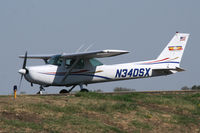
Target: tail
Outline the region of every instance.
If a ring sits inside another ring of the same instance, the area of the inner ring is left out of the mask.
[[[185,33],[176,33],[169,43],[168,44],[161,53],[156,60],[160,60],[164,61],[168,63],[168,66],[172,66],[179,67],[180,65],[180,64],[182,57],[184,51],[189,37],[189,34]]]

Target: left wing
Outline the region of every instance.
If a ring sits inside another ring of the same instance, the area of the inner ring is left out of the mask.
[[[30,59],[42,59],[47,60],[53,56],[56,56],[56,54],[52,54],[50,55],[27,55],[27,58]],[[19,58],[25,58],[25,56],[24,55],[20,55]]]

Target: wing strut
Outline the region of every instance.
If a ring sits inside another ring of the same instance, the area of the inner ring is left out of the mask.
[[[68,76],[71,72],[72,70],[77,64],[80,59],[78,57],[73,64],[68,70],[65,74],[62,80],[63,83],[64,81]]]

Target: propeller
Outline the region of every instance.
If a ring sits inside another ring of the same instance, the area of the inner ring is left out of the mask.
[[[22,69],[19,70],[19,72],[21,75],[19,86],[19,90],[21,87],[21,85],[23,77],[27,72],[29,70],[26,69],[27,55],[27,50],[24,57],[24,61],[23,64]]]

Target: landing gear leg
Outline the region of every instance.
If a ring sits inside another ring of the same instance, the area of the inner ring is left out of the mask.
[[[40,89],[40,91],[36,94],[42,94],[44,92],[42,91],[46,91],[45,90],[41,84]]]
[[[73,85],[71,89],[69,89],[69,93],[70,92],[77,86],[75,84],[74,87]]]
[[[83,88],[83,84],[80,84],[80,88],[81,88],[80,92],[89,92],[89,90],[85,88]]]

